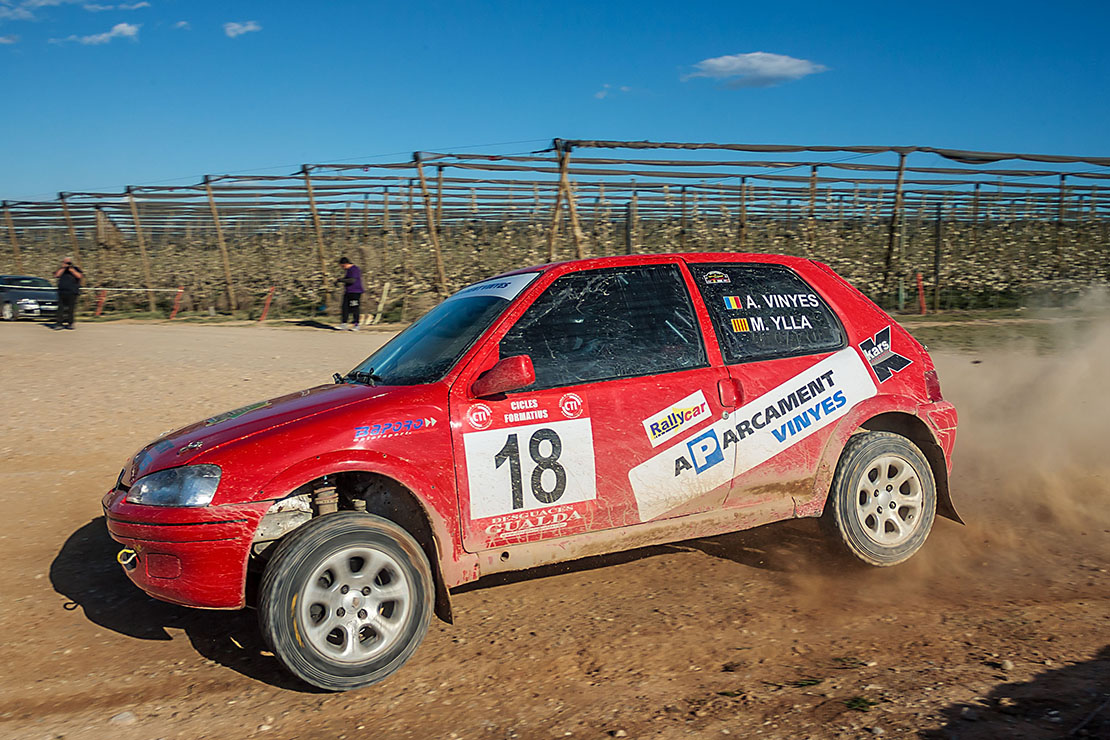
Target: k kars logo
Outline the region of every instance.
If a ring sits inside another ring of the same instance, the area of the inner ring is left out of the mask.
[[[559,403],[560,410],[565,417],[570,418],[576,418],[581,415],[583,408],[583,401],[579,395],[572,393],[567,393],[562,396]]]
[[[480,403],[471,406],[467,412],[466,417],[469,424],[474,428],[482,431],[491,425],[493,418],[492,410],[485,404]]]
[[[859,347],[874,371],[878,382],[882,383],[889,379],[895,373],[899,372],[912,364],[911,360],[899,354],[893,352],[891,342],[891,327],[889,326],[878,332],[875,336],[860,343]]]

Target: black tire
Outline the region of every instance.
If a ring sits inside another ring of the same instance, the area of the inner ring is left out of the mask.
[[[822,518],[823,523],[841,549],[865,563],[875,566],[892,566],[907,560],[923,545],[931,529],[935,516],[937,499],[935,479],[927,461],[918,448],[907,438],[888,432],[867,432],[852,436],[842,451]]]
[[[311,685],[331,691],[343,691],[371,685],[388,677],[409,659],[426,634],[434,606],[434,583],[431,568],[422,548],[408,532],[387,519],[361,512],[336,512],[311,521],[283,539],[265,569],[259,589],[258,613],[262,635],[281,662],[294,674]]]

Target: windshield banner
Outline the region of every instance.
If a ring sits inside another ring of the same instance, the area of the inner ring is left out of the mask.
[[[510,301],[522,292],[540,273],[536,272],[530,272],[488,280],[466,287],[449,297],[445,302],[463,298],[487,296],[502,298]]]

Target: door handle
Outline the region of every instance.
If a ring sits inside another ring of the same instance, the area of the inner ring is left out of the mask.
[[[734,409],[742,405],[743,399],[743,392],[739,381],[734,378],[729,377],[720,379],[718,385],[719,398],[722,406],[727,410]]]

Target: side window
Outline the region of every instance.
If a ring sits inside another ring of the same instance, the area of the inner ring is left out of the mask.
[[[528,390],[534,390],[701,367],[708,365],[700,329],[678,265],[651,265],[585,271],[560,277],[533,303],[500,342],[501,358],[524,354],[531,356],[537,380]]]
[[[726,365],[757,360],[817,353],[839,349],[844,345],[844,332],[838,320],[817,293],[792,270],[778,265],[744,263],[706,264],[689,265],[712,318]]]

